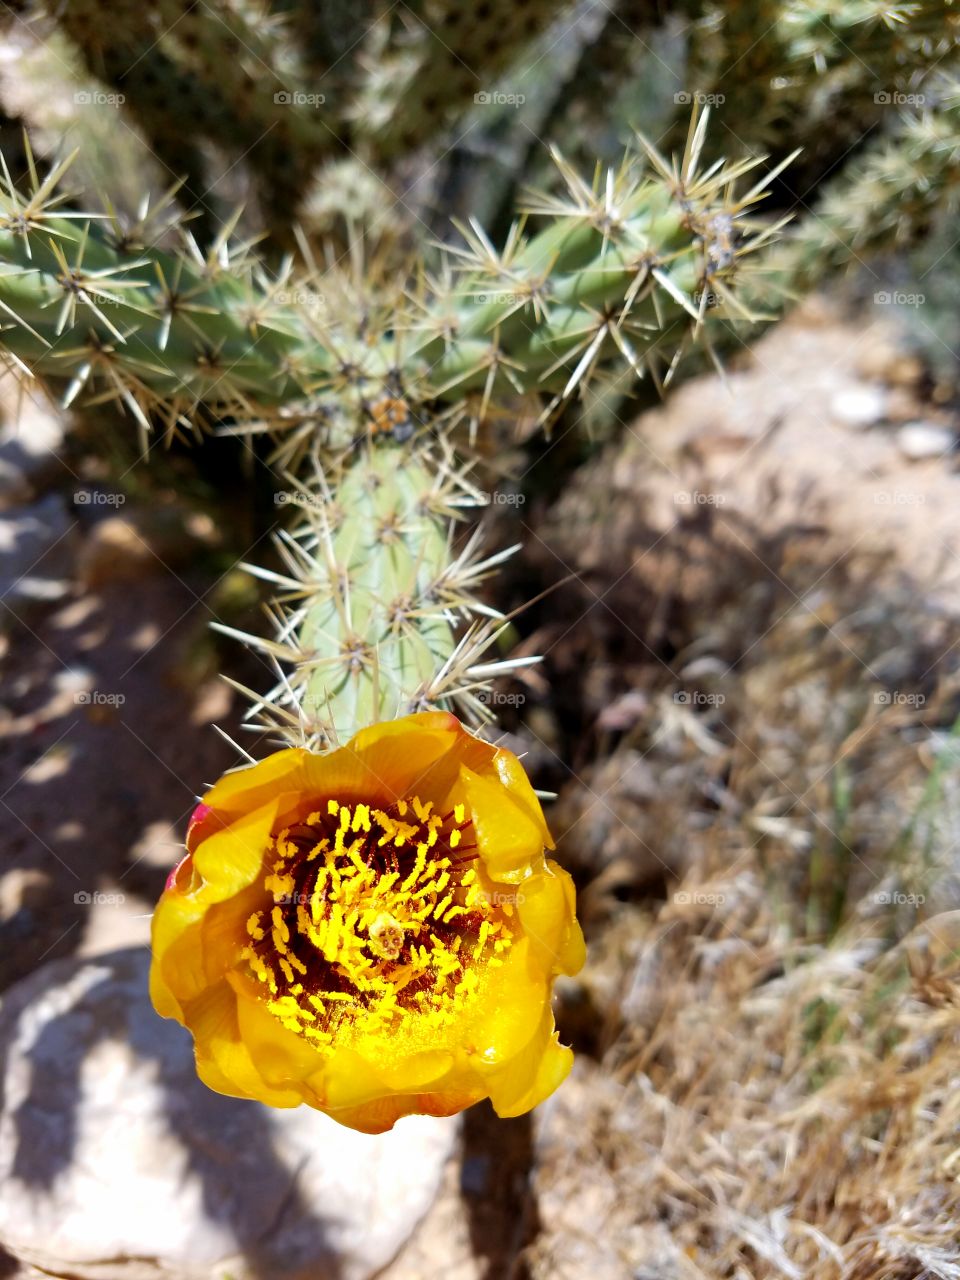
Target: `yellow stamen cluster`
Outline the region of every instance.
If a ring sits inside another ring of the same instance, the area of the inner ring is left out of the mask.
[[[484,892],[464,838],[472,825],[461,804],[442,817],[431,804],[412,796],[387,810],[330,799],[303,820],[276,833],[263,889],[274,901],[251,914],[246,924],[249,941],[242,952],[270,1010],[284,1026],[323,1046],[350,1033],[394,1031],[413,1013],[424,1030],[439,1028],[478,987],[483,967],[502,965],[502,953],[512,944],[511,909]]]

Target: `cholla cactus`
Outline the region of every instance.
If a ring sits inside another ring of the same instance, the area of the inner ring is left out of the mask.
[[[7,181],[0,231],[0,306],[9,321],[3,343],[22,368],[64,384],[66,398],[118,399],[146,433],[158,418],[168,432],[188,433],[217,420],[233,431],[270,431],[297,520],[282,536],[283,573],[260,572],[280,588],[274,637],[252,640],[277,659],[282,674],[273,690],[254,699],[257,713],[286,736],[328,745],[366,723],[421,708],[450,706],[473,721],[485,714],[477,694],[504,665],[480,660],[500,626],[474,595],[477,585],[508,551],[483,552],[475,536],[459,546],[449,522],[485,500],[453,442],[461,427],[473,437],[496,407],[519,393],[544,393],[544,422],[596,374],[619,364],[660,381],[701,334],[708,305],[750,317],[736,298],[751,255],[770,235],[752,216],[765,182],[735,194],[751,163],[700,171],[704,116],[675,167],[648,146],[588,184],[558,156],[562,191],[531,198],[500,252],[477,225],[430,270],[418,263],[393,287],[358,262],[353,275],[307,263],[270,275],[245,246],[223,234],[206,254],[185,231],[178,251],[151,248],[145,227],[62,210],[56,171],[24,197]]]
[[[909,244],[932,223],[955,212],[960,190],[960,83],[941,75],[928,82],[922,107],[901,111],[895,131],[865,149],[840,176],[826,186],[811,214],[799,220],[771,260],[770,290],[805,290],[828,273],[877,252]]]

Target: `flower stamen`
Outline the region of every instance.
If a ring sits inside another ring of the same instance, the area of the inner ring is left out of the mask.
[[[250,914],[243,956],[271,1011],[284,1026],[322,1045],[363,1033],[398,1029],[410,1015],[436,1029],[479,987],[478,969],[484,957],[496,966],[513,939],[508,915],[481,890],[476,870],[468,866],[476,857],[476,845],[461,842],[473,823],[462,803],[441,816],[431,802],[414,795],[384,809],[332,799],[273,835],[263,887],[274,903]]]

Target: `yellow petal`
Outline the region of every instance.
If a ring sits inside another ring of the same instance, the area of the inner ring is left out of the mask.
[[[494,777],[484,776],[465,770],[461,779],[464,799],[472,815],[479,852],[488,875],[495,880],[516,885],[533,869],[538,869],[543,863],[544,836],[545,826],[522,806],[515,804],[513,795]]]
[[[191,899],[198,899],[205,904],[222,901],[247,888],[263,877],[265,855],[269,848],[278,808],[278,798],[274,797],[250,812],[237,814],[228,827],[211,835],[198,846],[193,856],[193,867],[203,882],[200,888],[185,896]]]
[[[553,1029],[552,1012],[549,1017],[545,1017],[539,1034],[532,1039],[527,1049],[496,1077],[490,1084],[490,1099],[496,1113],[503,1118],[524,1114],[538,1105],[557,1089],[569,1073],[573,1063],[573,1050],[559,1044],[557,1033]]]
[[[185,1013],[186,1026],[194,1035],[198,1075],[210,1088],[230,1096],[255,1099],[272,1106],[289,1107],[299,1105],[303,1100],[301,1092],[295,1088],[273,1088],[267,1084],[255,1066],[239,1025],[237,996],[227,982],[219,982],[187,1006]]]
[[[544,1005],[549,1002],[549,986],[544,973],[532,959],[529,939],[523,937],[506,952],[503,967],[487,971],[474,1013],[468,1024],[463,1024],[461,1032],[471,1064],[481,1063],[488,1067],[510,1061],[527,1046],[539,1023]]]
[[[301,1102],[305,1097],[302,1083],[322,1069],[324,1061],[321,1051],[309,1040],[286,1028],[266,1007],[261,997],[244,994],[248,989],[247,981],[242,975],[230,974],[229,981],[237,995],[238,1028],[240,1034],[248,1048],[250,1059],[264,1084],[277,1089],[291,1088],[298,1090]]]
[[[466,735],[455,717],[446,712],[428,712],[374,725],[359,732],[342,750],[368,768],[372,781],[367,787],[380,792],[380,799],[390,803],[415,793],[427,796],[448,788],[456,774],[458,762],[453,753]]]
[[[575,917],[575,890],[570,875],[553,860],[547,860],[545,870],[526,879],[517,894],[517,910],[524,933],[530,940],[534,953],[546,972],[572,974],[577,973],[585,961],[585,949],[582,933]]]

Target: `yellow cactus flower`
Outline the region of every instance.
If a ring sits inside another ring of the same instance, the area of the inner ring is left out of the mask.
[[[224,777],[210,789],[189,824],[186,856],[171,875],[154,915],[151,996],[159,1014],[181,1021],[194,1035],[198,1075],[213,1090],[286,1108],[304,1102],[363,1132],[383,1132],[406,1114],[451,1115],[488,1096],[500,1116],[520,1115],[551,1094],[571,1068],[572,1052],[558,1043],[551,1006],[553,977],[578,971],[584,952],[570,876],[544,853],[553,846],[539,803],[516,756],[472,737],[448,712],[425,712],[366,728],[342,748],[323,755],[293,747]]]

